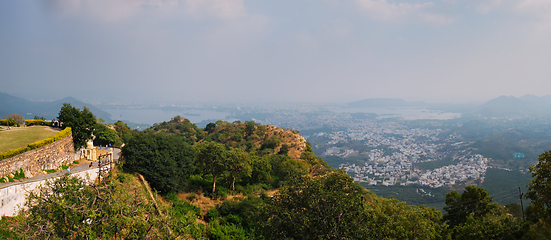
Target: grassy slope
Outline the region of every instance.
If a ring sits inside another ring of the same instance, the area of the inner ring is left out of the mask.
[[[493,198],[494,201],[504,205],[511,203],[521,203],[518,195],[518,187],[520,187],[523,192],[527,192],[527,185],[532,179],[531,174],[524,174],[518,171],[509,171],[498,169],[492,168],[487,169],[486,177],[484,182],[480,184],[480,187],[487,189],[487,190]],[[525,204],[530,201],[525,200]]]
[[[52,136],[59,132],[58,130],[53,130],[52,128],[43,126],[34,126],[32,127],[21,127],[19,128],[15,127],[10,130],[6,130],[0,131],[0,152],[8,151],[8,150],[26,146],[27,144],[42,140]]]

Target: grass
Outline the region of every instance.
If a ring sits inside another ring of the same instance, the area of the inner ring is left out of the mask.
[[[34,126],[30,127],[19,127],[21,128],[14,127],[10,130],[0,131],[0,152],[8,151],[8,150],[26,146],[31,143],[45,139],[54,135],[59,132],[49,127],[43,126]]]

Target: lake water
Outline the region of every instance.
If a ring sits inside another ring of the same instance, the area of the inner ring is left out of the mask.
[[[344,108],[336,110],[336,112],[359,113],[375,113],[379,115],[377,119],[387,118],[394,117],[399,117],[408,120],[431,119],[440,120],[444,120],[462,117],[460,113],[453,113],[437,111],[427,109],[423,108]]]
[[[160,123],[164,121],[170,121],[174,116],[180,115],[181,117],[189,119],[192,123],[196,123],[200,122],[204,120],[225,120],[229,113],[227,112],[222,112],[206,110],[197,110],[175,111],[166,111],[154,109],[101,109],[109,113],[110,113],[113,120],[123,120],[137,123],[152,124],[156,123]]]

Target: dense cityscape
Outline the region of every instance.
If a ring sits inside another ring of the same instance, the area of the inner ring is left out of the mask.
[[[473,154],[469,146],[474,142],[464,142],[456,140],[462,137],[456,134],[449,135],[444,139],[438,136],[444,130],[438,129],[409,128],[401,123],[366,120],[345,131],[326,132],[314,133],[312,137],[328,139],[322,156],[338,156],[343,158],[354,157],[365,159],[365,164],[343,163],[338,166],[344,169],[353,176],[355,181],[362,182],[367,182],[371,185],[401,185],[416,184],[434,187],[450,186],[462,182],[479,179],[483,181],[487,167],[488,159],[479,154]],[[335,145],[349,141],[362,141],[366,147],[360,150],[351,148],[340,148]],[[434,162],[435,161],[445,162],[451,164],[428,170],[417,167],[416,163]]]

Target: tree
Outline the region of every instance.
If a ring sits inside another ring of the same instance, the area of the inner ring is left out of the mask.
[[[181,191],[185,186],[185,182],[189,177],[191,173],[191,164],[194,158],[194,153],[192,147],[177,138],[178,137],[162,134],[149,134],[139,133],[132,137],[122,149],[122,155],[125,161],[123,167],[124,170],[131,172],[137,172],[143,175],[150,183],[152,187],[164,194]]]
[[[264,236],[270,239],[370,239],[370,229],[364,226],[369,222],[369,214],[366,210],[368,206],[363,188],[353,183],[352,178],[343,171],[338,172],[316,179],[305,176],[297,176],[273,198],[269,204],[265,225]]]
[[[284,155],[288,155],[289,149],[289,145],[285,144],[283,144],[280,149],[278,153],[279,154]]]
[[[250,159],[247,153],[239,148],[233,148],[229,151],[227,165],[227,170],[232,180],[231,189],[235,191],[235,184],[236,178],[246,177],[250,177],[252,172],[252,168],[250,163]]]
[[[245,125],[245,130],[247,137],[252,136],[254,134],[255,128],[256,125],[254,121],[246,121],[245,123],[246,127]]]
[[[8,122],[12,122],[12,125],[16,125],[13,123],[19,124],[24,124],[25,121],[24,117],[19,114],[10,114],[8,115],[4,118],[8,120],[12,119],[14,121],[10,121]]]
[[[119,120],[113,124],[115,129],[117,132],[119,136],[124,143],[128,142],[128,141],[132,136],[133,132],[129,126],[125,123]]]
[[[214,123],[209,123],[209,125],[208,123],[204,129],[206,131],[207,131],[208,134],[212,134],[210,133],[214,132],[215,128],[216,128],[216,124]]]
[[[493,208],[495,208],[496,204],[490,204],[492,198],[485,189],[470,185],[465,187],[465,191],[460,195],[456,190],[446,194],[446,198],[444,210],[447,212],[443,218],[449,225],[453,227],[466,221],[469,215],[473,214],[475,218],[483,217]]]
[[[370,229],[372,238],[387,239],[446,239],[446,232],[444,232],[446,225],[441,222],[441,218],[442,214],[434,208],[422,205],[418,206],[408,205],[404,202],[400,202],[392,198],[388,199],[384,198],[373,197],[373,199],[368,200],[369,204],[368,210],[370,218],[365,227]]]
[[[511,203],[506,205],[505,204],[505,209],[506,207],[508,213],[512,215],[517,221],[523,220],[523,214],[522,212],[521,205],[520,205],[516,203]]]
[[[528,185],[528,192],[526,193],[526,197],[532,200],[533,210],[542,216],[547,218],[551,217],[551,151],[546,151],[540,155],[538,159],[538,163],[534,166],[529,167],[529,169],[532,174],[533,179]]]
[[[94,140],[94,145],[106,145],[110,144],[119,146],[121,141],[116,131],[102,124],[97,124],[95,125],[93,133],[96,137]]]
[[[58,121],[63,123],[62,128],[71,127],[75,151],[82,147],[86,146],[86,141],[91,138],[96,122],[96,118],[90,110],[86,106],[81,110],[77,108],[72,106],[68,103],[64,103],[57,117]]]
[[[194,146],[196,152],[195,163],[194,165],[201,171],[204,173],[208,173],[212,174],[213,178],[213,186],[212,193],[215,193],[216,182],[218,177],[228,168],[228,152],[223,144],[218,143],[214,142],[202,142],[195,145]]]
[[[463,239],[467,240],[472,239],[522,239],[530,229],[530,225],[526,222],[518,221],[520,220],[515,221],[515,218],[507,214],[508,209],[502,206],[496,205],[489,213],[484,216],[476,216],[475,214],[471,214],[466,217],[465,221],[456,226],[452,230],[452,239]]]

